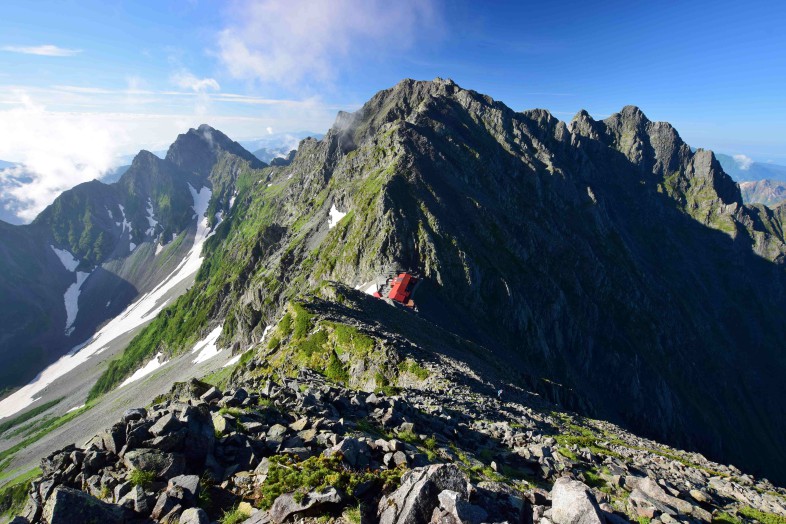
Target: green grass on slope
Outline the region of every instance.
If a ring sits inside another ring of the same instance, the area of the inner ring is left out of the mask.
[[[108,368],[99,378],[88,394],[88,400],[92,400],[111,390],[157,352],[162,351],[166,354],[172,354],[196,342],[203,327],[207,325],[207,321],[214,302],[212,298],[199,292],[201,286],[195,285],[172,305],[161,312],[153,321],[134,338],[124,352],[109,364]]]
[[[41,468],[35,468],[18,477],[12,482],[0,488],[0,516],[10,519],[21,512],[28,500],[28,493],[31,482],[41,474]]]
[[[0,471],[4,470],[8,465],[12,456],[17,452],[27,447],[33,443],[39,440],[47,434],[57,429],[88,410],[92,408],[92,403],[88,402],[88,404],[77,410],[64,414],[39,431],[8,449],[0,451]]]
[[[217,228],[216,234],[206,241],[203,253],[205,259],[197,274],[194,286],[163,311],[133,339],[124,352],[110,364],[89,392],[88,399],[94,399],[114,388],[159,351],[171,356],[180,353],[198,341],[210,318],[216,316],[229,291],[244,274],[246,279],[257,258],[277,243],[276,228],[271,226],[275,215],[275,203],[273,198],[278,192],[276,187],[257,189],[258,173],[246,170],[239,177],[237,182],[240,193],[232,215]],[[227,313],[223,336],[232,336],[236,325],[236,319]],[[261,191],[252,199],[246,198],[249,191]]]
[[[4,433],[10,429],[23,423],[46,411],[61,402],[64,397],[59,398],[38,406],[13,418],[0,423],[0,434]]]

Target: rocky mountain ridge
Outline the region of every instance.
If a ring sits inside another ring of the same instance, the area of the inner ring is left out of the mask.
[[[425,318],[504,357],[534,382],[560,383],[576,393],[575,402],[585,413],[617,422],[655,438],[731,460],[776,477],[784,460],[781,411],[783,354],[779,349],[786,305],[785,252],[782,217],[778,210],[743,204],[738,186],[724,173],[711,151],[692,151],[669,124],[651,122],[634,106],[599,122],[582,111],[568,124],[539,109],[516,113],[504,105],[448,81],[406,81],[379,93],[354,114],[342,113],[322,141],[304,140],[290,165],[263,169],[238,180],[238,199],[206,246],[206,261],[194,287],[151,332],[142,346],[135,346],[135,367],[162,348],[173,353],[186,346],[175,328],[187,318],[204,318],[203,334],[220,322],[224,347],[243,348],[255,345],[288,299],[328,278],[355,286],[395,269],[415,271],[425,277],[418,309]],[[123,377],[114,372],[94,390],[97,395]],[[344,216],[334,224],[329,218],[334,211]],[[743,440],[737,431],[741,424],[749,430]]]
[[[546,524],[648,522],[778,522],[786,518],[786,490],[693,453],[685,453],[633,435],[610,423],[582,418],[512,384],[486,383],[488,369],[504,365],[489,355],[473,354],[469,346],[433,326],[407,326],[412,314],[337,284],[323,287],[321,296],[295,303],[266,338],[267,350],[248,352],[218,387],[198,381],[176,385],[152,407],[128,410],[119,422],[81,447],[69,446],[42,460],[43,479],[31,483],[29,500],[15,522],[61,523],[93,518],[106,522],[245,522],[249,523],[318,522],[444,523],[525,522]],[[327,374],[314,357],[328,351],[340,356],[342,373]],[[370,372],[383,377],[372,394],[349,387]],[[282,367],[278,361],[283,353],[290,361],[309,360],[320,373],[305,367]],[[498,386],[504,387],[502,399],[493,394]]]
[[[669,124],[651,122],[632,105],[600,122],[581,112],[568,124],[541,110],[515,112],[490,98],[439,78],[431,83],[407,80],[376,95],[355,114],[343,113],[322,140],[305,139],[285,165],[261,166],[242,153],[212,156],[208,140],[183,140],[174,155],[185,165],[194,157],[216,162],[210,170],[192,169],[194,176],[209,174],[212,191],[206,213],[211,233],[204,241],[204,260],[191,288],[162,311],[107,368],[89,394],[92,403],[155,359],[173,357],[212,338],[218,348],[231,348],[240,360],[234,369],[209,378],[225,399],[185,397],[191,407],[210,410],[213,429],[230,427],[206,469],[185,472],[199,476],[209,470],[214,483],[264,510],[253,515],[281,521],[265,508],[283,496],[287,508],[319,500],[341,512],[357,502],[372,507],[370,518],[412,522],[474,520],[456,510],[519,521],[529,519],[457,488],[464,479],[449,472],[447,485],[428,479],[456,469],[434,466],[452,463],[472,482],[499,482],[493,499],[519,500],[541,480],[550,494],[530,492],[531,519],[559,524],[577,519],[658,518],[661,522],[782,516],[782,492],[760,476],[782,482],[784,455],[783,376],[786,356],[779,350],[786,305],[784,210],[743,204],[740,191],[710,151],[692,151]],[[69,449],[58,481],[35,485],[41,509],[72,499],[102,484],[126,485],[110,501],[135,506],[136,514],[121,518],[179,519],[189,496],[175,484],[164,489],[165,471],[155,470],[150,486],[125,492],[137,466],[119,462],[126,452],[182,454],[181,438],[144,433],[166,416],[175,429],[190,424],[186,406],[169,403],[139,416],[147,426],[129,447],[130,419],[93,444],[93,452],[110,453],[102,466],[85,472],[78,451]],[[374,419],[356,423],[355,441],[383,429],[415,447],[370,446],[360,454],[383,465],[369,478],[340,474],[359,466],[326,457],[301,460],[299,453],[321,454],[328,446],[319,440],[282,448],[277,437],[295,438],[286,428],[314,406],[339,447],[342,395],[349,396],[348,414]],[[352,290],[395,270],[420,275],[416,315]],[[416,469],[403,480],[410,492],[416,484],[431,494],[423,512],[402,517],[401,509],[421,506],[384,489],[398,450],[398,465]],[[465,413],[471,420],[443,442],[435,435],[461,422],[460,415],[416,433],[419,411],[395,409],[398,399],[424,412]],[[524,437],[495,445],[481,458],[485,436],[495,431],[488,420],[528,426]],[[277,405],[281,420],[265,422],[272,395],[267,382],[307,403]],[[273,456],[282,469],[267,485],[269,471],[234,479],[235,473]],[[582,511],[569,518],[553,507],[563,492],[577,493]],[[297,492],[286,470],[311,475],[315,491]],[[684,453],[626,433],[616,423],[646,437],[693,451]],[[594,490],[556,479],[569,473]],[[366,406],[371,395],[384,400],[379,412]],[[264,436],[251,436],[246,426],[265,425]],[[381,494],[395,510],[390,517],[379,504]],[[315,407],[306,390],[324,392]],[[280,487],[263,503],[265,485]],[[353,490],[370,481],[368,497]],[[220,421],[206,404],[225,409]],[[717,463],[734,463],[755,477]],[[538,457],[529,445],[548,446]],[[235,401],[249,409],[231,413]],[[592,500],[610,503],[602,512]],[[493,401],[501,385],[503,402]],[[273,437],[275,450],[262,446]],[[441,451],[429,458],[429,445]],[[188,518],[207,518],[196,510]]]

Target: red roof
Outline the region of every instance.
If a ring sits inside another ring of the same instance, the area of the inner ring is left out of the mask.
[[[411,282],[413,277],[406,273],[401,273],[394,281],[390,292],[389,293],[388,298],[402,303],[406,303],[411,292],[407,289]]]

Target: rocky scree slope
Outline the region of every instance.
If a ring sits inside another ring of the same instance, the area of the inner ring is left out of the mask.
[[[408,80],[378,94],[354,114],[342,113],[323,140],[303,140],[291,164],[252,172],[238,178],[236,201],[205,247],[206,258],[194,288],[133,343],[135,356],[122,374],[111,370],[95,391],[98,395],[158,351],[182,351],[187,346],[181,324],[188,317],[187,333],[208,333],[217,322],[224,326],[220,344],[239,350],[256,344],[290,298],[328,278],[354,286],[395,269],[419,272],[425,279],[417,300],[423,317],[490,350],[541,388],[587,414],[622,423],[646,435],[730,461],[770,477],[783,479],[786,463],[784,406],[786,357],[780,349],[786,310],[783,210],[743,205],[739,189],[708,150],[692,152],[669,124],[649,121],[638,108],[628,107],[600,122],[581,112],[568,124],[541,110],[515,112],[496,101],[447,81],[419,82]],[[332,210],[347,214],[336,223],[329,221]]]
[[[208,210],[211,224],[226,210],[235,180],[241,170],[264,168],[262,163],[224,135],[207,125],[179,136],[164,160],[146,151],[141,151],[117,183],[88,182],[63,193],[29,225],[15,226],[0,222],[0,358],[4,365],[0,371],[0,388],[18,387],[31,379],[47,365],[91,336],[99,325],[122,312],[136,296],[153,288],[176,268],[190,248],[199,217],[195,217],[195,193],[206,187],[217,193]]]
[[[122,419],[81,447],[69,446],[42,460],[43,477],[31,483],[28,502],[15,523],[43,522],[50,524],[95,520],[104,522],[257,523],[309,522],[452,523],[508,522],[553,524],[596,523],[786,522],[786,490],[727,466],[632,435],[612,424],[577,416],[515,385],[517,373],[486,350],[404,310],[337,284],[326,284],[318,295],[291,303],[262,344],[248,351],[227,377],[177,384],[152,407],[127,410]],[[493,390],[502,385],[504,397],[497,400]]]

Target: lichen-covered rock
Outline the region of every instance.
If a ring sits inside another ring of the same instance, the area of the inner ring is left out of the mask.
[[[106,503],[84,492],[65,487],[59,486],[54,491],[45,504],[42,518],[48,524],[65,524],[86,523],[109,524],[124,524],[130,521],[132,516],[122,507]]]
[[[185,470],[185,460],[183,454],[164,452],[156,449],[146,448],[142,448],[126,452],[122,459],[126,467],[130,470],[134,469],[138,470],[155,472],[155,476],[168,479],[183,474]]]
[[[378,511],[380,524],[419,524],[430,521],[434,511],[440,503],[439,494],[446,490],[451,490],[464,499],[468,498],[468,480],[465,474],[455,465],[438,464],[409,471],[402,478],[402,484],[395,492],[382,498],[379,504]]]
[[[297,497],[291,493],[283,494],[276,498],[269,512],[271,520],[277,524],[281,524],[291,517],[303,515],[313,510],[327,511],[326,506],[337,506],[342,500],[342,496],[335,488],[331,487],[322,492],[313,491],[306,494],[301,497]]]
[[[604,524],[604,519],[596,501],[588,487],[581,482],[565,477],[560,477],[554,484],[551,492],[552,506],[551,518],[555,524]]]
[[[189,508],[184,510],[180,517],[180,524],[209,524],[210,520],[207,514],[203,509],[199,508]]]

